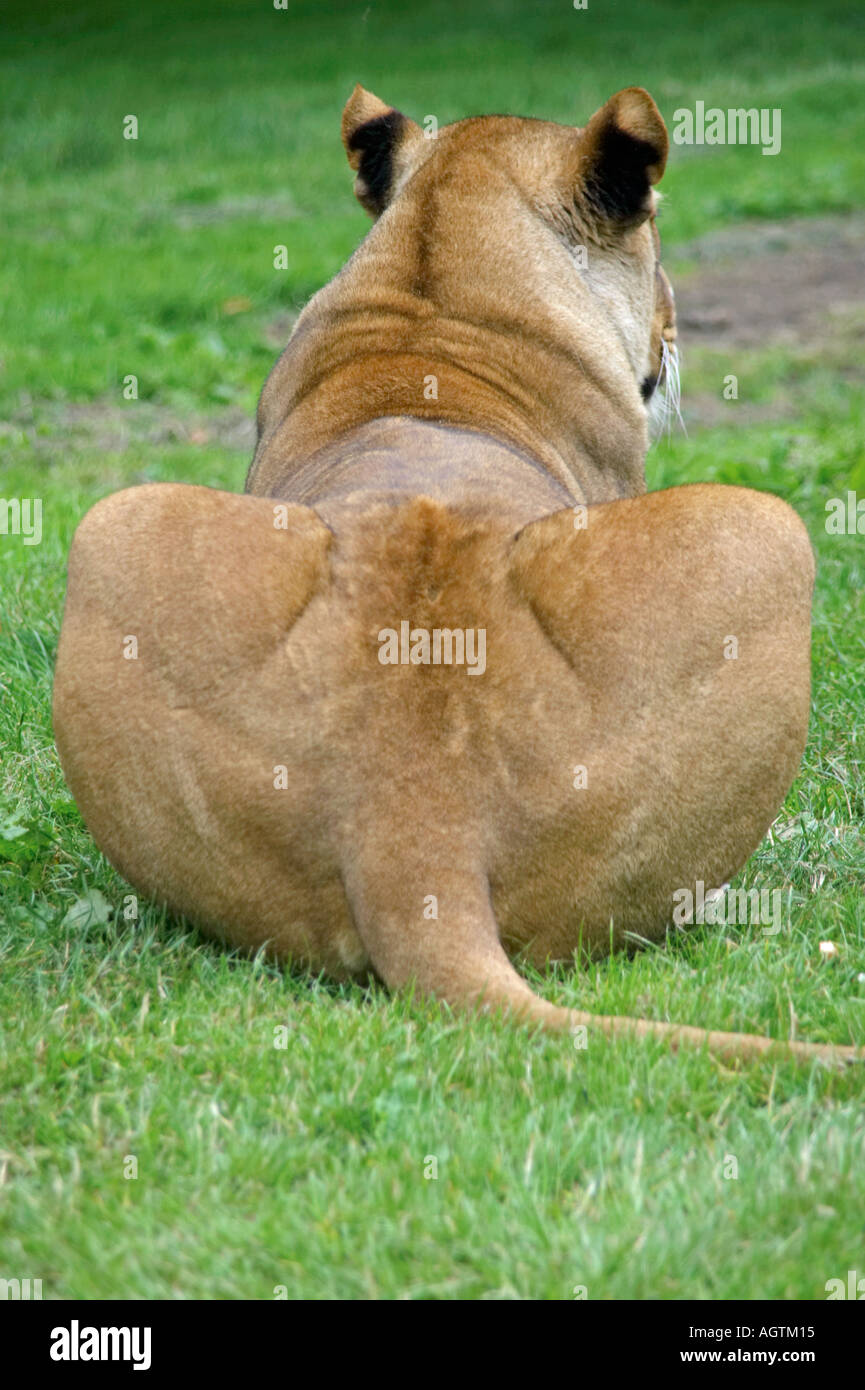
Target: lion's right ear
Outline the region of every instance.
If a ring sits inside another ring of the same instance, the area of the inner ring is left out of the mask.
[[[608,223],[625,227],[635,225],[644,220],[652,210],[651,186],[657,183],[663,175],[668,152],[668,136],[664,122],[653,99],[643,88],[631,87],[618,92],[594,115],[581,133],[580,148],[580,181],[583,197],[593,213]]]
[[[381,100],[358,84],[347,102],[342,115],[341,134],[350,166],[356,171],[355,193],[362,206],[376,218],[393,198],[409,170],[418,140],[423,141],[423,133],[418,125],[399,111],[386,105]]]

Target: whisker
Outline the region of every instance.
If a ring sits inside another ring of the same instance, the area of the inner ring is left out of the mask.
[[[653,443],[665,432],[670,439],[674,418],[687,436],[687,430],[681,412],[681,395],[680,362],[677,346],[661,339],[662,359],[658,385],[650,406],[650,420],[652,428]]]

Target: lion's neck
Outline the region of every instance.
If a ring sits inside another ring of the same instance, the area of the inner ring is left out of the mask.
[[[597,503],[645,491],[646,416],[627,356],[602,307],[575,276],[567,254],[551,233],[548,245],[535,221],[520,223],[520,209],[508,211],[510,265],[521,267],[520,279],[484,254],[475,238],[471,255],[417,255],[424,222],[420,211],[401,198],[399,209],[386,213],[342,271],[310,301],[300,317],[290,343],[270,375],[258,408],[259,441],[246,489],[259,494],[297,495],[294,478],[313,456],[329,450],[339,456],[348,435],[382,417],[402,417],[484,435],[491,445],[521,456],[524,467],[540,468],[571,499]]]
[[[378,418],[357,428],[291,469],[270,495],[311,506],[331,525],[348,512],[364,510],[376,502],[399,502],[411,496],[422,495],[440,500],[471,514],[501,515],[517,526],[579,501],[573,490],[558,482],[528,456],[481,433],[403,416]]]

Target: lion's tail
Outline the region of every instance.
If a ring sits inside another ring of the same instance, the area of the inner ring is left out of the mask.
[[[727,1059],[747,1059],[769,1054],[779,1059],[820,1060],[834,1064],[865,1059],[865,1050],[852,1047],[777,1040],[758,1035],[725,1032],[640,1018],[600,1015],[558,1007],[535,994],[513,967],[500,942],[486,875],[468,865],[450,864],[444,873],[407,874],[402,853],[380,859],[377,872],[370,872],[368,859],[362,871],[357,860],[344,873],[355,921],[376,972],[389,988],[400,989],[414,982],[422,994],[435,997],[456,1008],[501,1010],[523,1024],[573,1034],[590,1048],[597,1035],[665,1038],[673,1050],[681,1046],[706,1047],[714,1054]],[[428,854],[420,862],[431,863]]]

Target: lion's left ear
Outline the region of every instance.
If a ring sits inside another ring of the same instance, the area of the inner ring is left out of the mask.
[[[643,220],[652,210],[651,188],[663,175],[669,146],[666,127],[654,101],[642,87],[629,87],[615,94],[591,119],[582,133],[580,144],[580,182],[582,195],[591,210],[606,221],[632,227]]]
[[[350,166],[356,171],[355,193],[362,206],[376,218],[391,200],[409,169],[418,140],[423,141],[423,133],[417,124],[401,112],[386,105],[377,97],[358,84],[347,102],[342,115],[341,134]]]

